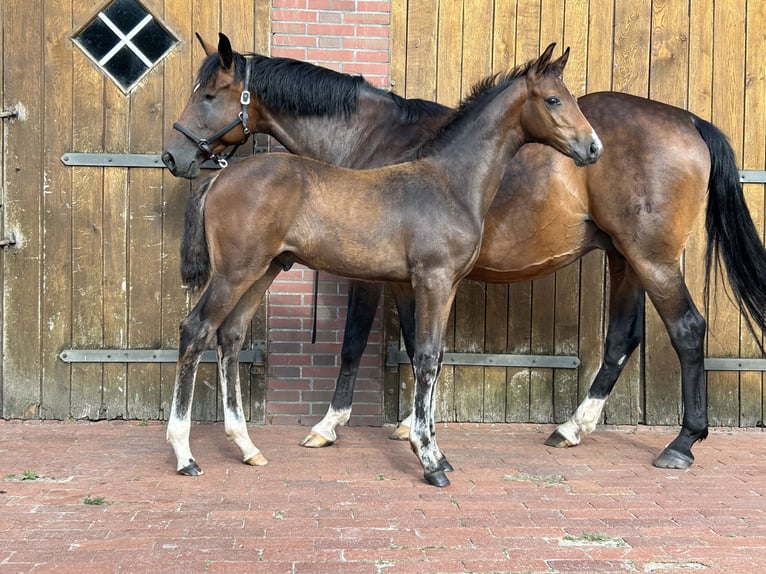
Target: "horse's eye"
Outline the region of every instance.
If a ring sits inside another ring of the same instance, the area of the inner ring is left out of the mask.
[[[561,105],[561,100],[556,96],[550,96],[545,98],[545,102],[547,106],[551,107],[555,107]]]
[[[215,94],[211,94],[207,93],[205,94],[204,95],[204,99],[207,101],[211,101],[215,99],[216,98]]]

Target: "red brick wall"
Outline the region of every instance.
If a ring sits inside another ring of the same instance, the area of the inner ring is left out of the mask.
[[[313,424],[323,417],[329,404],[339,368],[339,358],[346,313],[347,281],[322,273],[320,279],[318,302],[317,343],[311,344],[313,287],[313,271],[297,266],[293,270],[282,274],[272,286],[269,295],[269,342],[266,417],[268,423]],[[373,85],[384,87],[389,86],[389,25],[390,1],[342,0],[273,0],[271,55],[301,59],[346,73],[361,74]],[[379,309],[356,386],[351,425],[382,425],[382,313]]]

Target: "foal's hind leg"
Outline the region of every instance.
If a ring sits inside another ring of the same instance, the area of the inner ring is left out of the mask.
[[[645,292],[635,272],[621,255],[615,252],[608,252],[610,279],[609,323],[605,345],[604,358],[600,368],[589,389],[586,397],[569,420],[556,428],[544,443],[548,446],[559,447],[569,447],[578,445],[583,435],[594,431],[599,420],[605,403],[624,367],[632,353],[642,340],[643,333]]]
[[[341,354],[341,366],[332,400],[327,412],[323,419],[315,425],[301,443],[302,446],[314,448],[328,446],[334,443],[337,438],[335,430],[337,426],[342,426],[348,422],[351,412],[354,388],[362,355],[366,347],[368,339],[377,310],[383,285],[369,282],[351,281],[349,285],[349,294],[347,315]]]
[[[228,316],[218,329],[218,357],[219,377],[222,382],[221,388],[224,411],[224,424],[227,437],[234,443],[241,453],[244,463],[255,466],[264,465],[268,462],[251,440],[247,428],[241,397],[239,370],[239,355],[250,320],[260,304],[266,291],[281,270],[279,265],[272,263],[265,275],[260,279],[242,296],[234,309]]]
[[[239,297],[239,292],[232,292],[231,286],[227,281],[214,277],[193,309],[180,325],[179,355],[171,411],[168,423],[166,436],[172,447],[177,459],[177,472],[186,475],[201,475],[202,471],[192,455],[189,444],[189,438],[191,423],[191,408],[198,364],[202,354],[212,339],[218,326],[228,314]]]

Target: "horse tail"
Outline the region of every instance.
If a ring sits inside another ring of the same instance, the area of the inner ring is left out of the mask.
[[[192,187],[192,191],[186,206],[184,230],[181,245],[181,275],[184,286],[195,293],[205,287],[210,277],[210,260],[204,222],[204,209],[207,192],[215,180],[213,176],[197,185]]]
[[[693,120],[697,130],[710,151],[711,164],[706,215],[706,228],[707,234],[705,295],[708,300],[710,272],[716,260],[716,274],[722,260],[725,267],[734,298],[740,309],[750,330],[759,342],[761,337],[755,332],[750,317],[762,331],[766,329],[766,252],[749,212],[745,199],[733,150],[725,135],[710,123],[695,116]]]

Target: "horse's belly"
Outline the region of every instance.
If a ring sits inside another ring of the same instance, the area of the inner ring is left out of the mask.
[[[582,211],[558,211],[553,208],[555,204],[548,204],[549,209],[530,211],[522,208],[490,214],[485,224],[485,231],[481,251],[469,277],[475,280],[491,282],[515,282],[533,280],[554,272],[577,260],[592,249],[598,247],[598,230]]]

